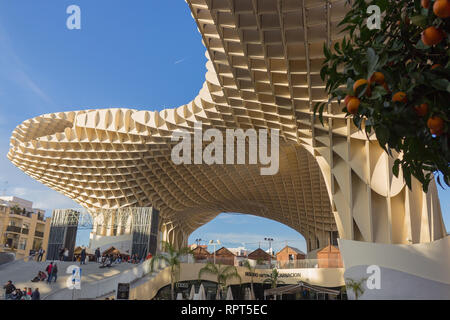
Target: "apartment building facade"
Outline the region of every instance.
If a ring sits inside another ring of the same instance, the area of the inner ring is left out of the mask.
[[[14,252],[17,260],[28,256],[34,251],[38,251],[41,247],[45,250],[47,250],[51,218],[45,218],[45,211],[40,209],[33,208],[33,202],[13,196],[0,196],[0,252]]]

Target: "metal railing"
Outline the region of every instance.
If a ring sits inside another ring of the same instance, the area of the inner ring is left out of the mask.
[[[315,268],[342,268],[343,264],[341,259],[303,259],[299,260],[276,261],[276,267],[279,269],[292,269]]]
[[[274,268],[281,269],[296,269],[319,268],[343,268],[343,264],[341,259],[311,259],[293,260],[279,261],[272,259],[271,264],[267,263],[258,265],[254,264],[251,265],[257,269],[270,269]],[[229,265],[242,266],[242,264],[235,260],[216,258],[216,264]],[[213,263],[215,258],[211,258],[201,259],[194,259],[196,263]],[[190,263],[194,261],[182,261]]]
[[[35,231],[34,236],[37,237],[43,238],[44,237],[44,233],[43,232]]]
[[[16,212],[11,210],[10,213],[12,215],[20,216],[22,217],[31,218],[33,213],[29,212],[25,212],[25,213],[21,211],[20,212]]]
[[[21,233],[21,228],[16,226],[7,226],[6,231],[9,232]]]

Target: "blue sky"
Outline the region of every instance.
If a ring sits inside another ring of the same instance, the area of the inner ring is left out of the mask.
[[[46,113],[94,108],[124,107],[147,110],[155,110],[182,105],[193,99],[200,89],[204,80],[206,58],[200,35],[186,3],[182,0],[159,1],[143,0],[69,0],[0,0],[0,192],[25,198],[34,201],[36,206],[51,212],[55,208],[77,207],[73,201],[31,179],[9,162],[6,157],[9,146],[9,138],[13,128],[25,120]],[[297,232],[281,224],[257,217],[238,215],[221,215],[213,221],[194,232],[190,240],[201,238],[205,240],[219,239],[228,246],[238,247],[245,243],[250,247],[267,246],[262,238],[271,237],[276,240],[275,246],[281,246],[286,241],[305,250],[304,242]],[[80,5],[82,17],[82,30],[68,30],[66,26],[66,8],[73,4]],[[441,204],[447,228],[450,224],[450,191],[440,190]],[[86,232],[78,239],[86,243]]]

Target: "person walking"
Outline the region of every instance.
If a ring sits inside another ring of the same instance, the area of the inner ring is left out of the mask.
[[[52,276],[52,272],[53,264],[51,261],[50,263],[47,267],[45,271],[46,271],[48,276],[47,281],[48,284],[52,283],[51,282]]]
[[[13,292],[15,292],[16,288],[13,284],[11,280],[9,280],[3,287],[4,290],[5,288],[5,300],[11,300],[12,298]]]
[[[64,258],[65,248],[61,248],[59,252],[59,259],[60,261],[64,261]]]
[[[44,254],[45,253],[45,249],[44,251],[42,247],[41,247],[38,252],[37,262],[41,262]]]
[[[86,254],[86,250],[84,246],[83,245],[81,252],[80,257],[81,255],[80,260],[80,265],[85,264]]]
[[[36,288],[33,292],[31,296],[31,300],[40,300],[40,295],[39,288]]]
[[[52,268],[52,280],[54,277],[54,281],[56,284],[57,278],[58,268],[56,263],[55,263]]]
[[[63,252],[64,260],[64,261],[68,261],[69,255],[69,251],[66,247]]]
[[[100,262],[101,252],[100,254],[100,250],[98,247],[95,251],[95,255],[97,263],[98,262]]]

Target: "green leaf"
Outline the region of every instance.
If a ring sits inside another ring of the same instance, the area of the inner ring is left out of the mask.
[[[324,54],[327,60],[328,58],[328,61],[331,57],[331,52],[330,52],[326,43],[324,43],[323,48]]]
[[[375,52],[373,48],[368,48],[367,51],[368,70],[368,77],[370,77],[375,71],[376,70],[379,59],[379,57]]]
[[[404,165],[402,165],[403,176],[407,185],[410,190],[411,188],[411,172],[409,168]]]
[[[423,27],[427,26],[427,16],[421,15],[417,15],[410,18],[412,24],[417,25],[415,26]]]
[[[385,10],[388,8],[389,4],[389,0],[378,0],[374,3],[380,7],[381,12],[387,11]]]
[[[450,92],[450,83],[448,80],[444,79],[437,79],[439,80],[435,80],[431,83],[436,89],[444,91]]]
[[[389,131],[386,127],[382,126],[378,126],[375,130],[378,141],[381,147],[382,147],[385,149],[387,142],[389,138]]]
[[[421,38],[416,44],[415,47],[418,49],[425,50],[430,48],[431,47],[426,45],[422,42]]]
[[[393,166],[392,170],[395,177],[398,177],[399,173],[400,160],[398,159],[396,159]]]

